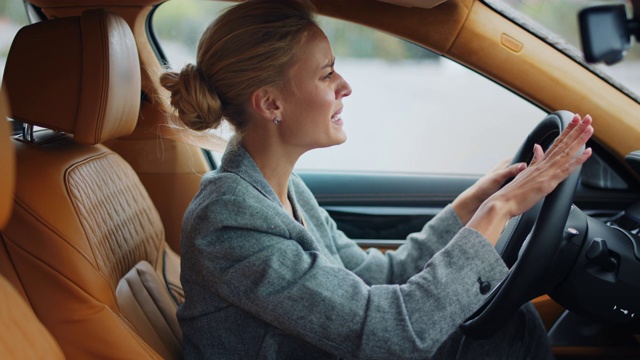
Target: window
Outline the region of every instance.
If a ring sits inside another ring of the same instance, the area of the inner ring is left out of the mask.
[[[179,70],[186,64],[195,62],[197,46],[200,36],[205,29],[216,17],[222,11],[235,3],[230,2],[218,1],[174,0],[166,2],[159,6],[153,14],[152,22],[153,30],[172,69]]]
[[[339,20],[320,17],[319,21],[332,44],[337,59],[335,68],[351,85],[354,94],[344,100],[343,120],[349,138],[345,144],[327,149],[318,149],[305,154],[298,163],[297,170],[361,171],[417,173],[480,174],[486,172],[503,159],[514,154],[528,132],[544,117],[545,113],[525,100],[487,79],[455,63],[412,44],[374,30]],[[153,24],[160,43],[173,68],[179,69],[187,62],[193,62],[199,35],[219,11],[229,5],[223,3],[180,0],[173,0],[159,7],[154,16]]]
[[[21,1],[4,1],[0,6],[0,83],[1,83],[7,56],[12,42],[16,34],[20,28],[28,23],[27,13],[23,4]]]

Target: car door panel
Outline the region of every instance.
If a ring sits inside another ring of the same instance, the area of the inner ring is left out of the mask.
[[[364,247],[394,248],[400,245],[408,233],[419,231],[425,223],[439,212],[461,192],[475,182],[478,178],[471,176],[457,176],[355,173],[327,173],[306,171],[298,173],[314,194],[320,205],[325,208],[336,222],[340,230]]]
[[[419,231],[424,224],[455,199],[457,195],[473,184],[479,177],[472,176],[356,173],[326,173],[314,171],[303,171],[298,173],[310,189],[320,204],[336,222],[340,230],[364,247],[377,247],[385,249],[397,248],[409,233]],[[623,191],[600,190],[579,184],[576,191],[575,204],[589,215],[603,219],[611,219],[640,198],[633,190]]]

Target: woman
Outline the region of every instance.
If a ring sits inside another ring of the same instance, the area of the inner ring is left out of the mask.
[[[538,145],[534,149],[535,156],[530,166],[518,164],[492,171],[460,196],[395,252],[363,251],[341,232],[292,170],[300,155],[312,149],[342,144],[346,139],[341,114],[344,99],[352,90],[334,68],[335,59],[327,38],[313,20],[311,5],[301,1],[264,1],[246,1],[227,10],[205,31],[199,44],[196,65],[188,65],[179,73],[169,72],[162,75],[161,84],[171,92],[171,103],[185,126],[198,131],[217,127],[223,118],[234,126],[237,134],[228,146],[219,169],[204,176],[200,190],[185,214],[181,243],[182,277],[186,300],[177,313],[184,333],[185,358],[289,359],[360,358],[390,359],[455,358],[547,358],[551,356],[545,334],[535,311],[525,306],[507,328],[488,341],[474,341],[464,338],[457,328],[484,300],[488,290],[506,276],[507,269],[493,247],[506,221],[530,208],[592,154],[590,148],[574,157],[592,134],[591,119],[576,116],[546,155]],[[509,185],[499,189],[506,179],[518,175]]]

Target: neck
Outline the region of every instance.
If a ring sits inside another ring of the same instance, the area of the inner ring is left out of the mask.
[[[288,182],[295,165],[302,153],[298,153],[281,145],[279,142],[270,140],[268,136],[255,136],[246,132],[242,139],[242,144],[250,155],[284,207],[292,215],[291,205],[288,199]]]

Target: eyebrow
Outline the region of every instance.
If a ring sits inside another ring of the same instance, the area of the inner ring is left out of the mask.
[[[335,56],[333,59],[322,67],[322,69],[329,68],[333,68],[335,64]]]

